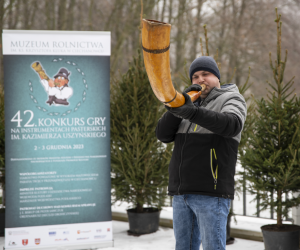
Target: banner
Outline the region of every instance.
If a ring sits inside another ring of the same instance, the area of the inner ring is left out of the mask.
[[[90,247],[112,246],[112,240],[110,166],[110,94],[109,90],[110,60],[110,32],[29,31],[3,30],[3,39],[5,100],[6,186],[6,214],[5,249],[35,249],[56,246],[67,246],[67,249],[80,249]]]

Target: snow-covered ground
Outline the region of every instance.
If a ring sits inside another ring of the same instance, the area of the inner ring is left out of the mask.
[[[276,224],[276,220],[274,219],[259,218],[250,216],[245,216],[237,215],[232,219],[231,224],[231,228],[238,229],[247,230],[257,232],[261,232],[261,231],[260,227],[267,224]],[[112,212],[122,213],[122,214],[126,215],[126,210],[130,207],[128,203],[122,202],[124,203],[116,203],[116,204],[112,206]],[[163,207],[160,214],[160,218],[163,219],[173,220],[173,208],[171,207]],[[291,224],[291,222],[289,221],[283,221],[284,224]]]
[[[127,222],[113,221],[114,248],[107,248],[107,250],[154,250],[168,250],[175,249],[175,241],[173,229],[169,228],[160,227],[158,231],[152,234],[145,235],[137,237],[133,236],[128,236],[126,231],[130,228]],[[263,250],[264,246],[263,242],[259,242],[240,239],[236,239],[233,245],[228,245],[226,249],[231,250],[252,249],[259,250]],[[200,249],[202,250],[202,246]]]
[[[138,237],[130,236],[127,235],[127,231],[129,228],[128,222],[123,222],[113,221],[114,248],[107,248],[107,250],[146,250],[151,249],[160,250],[175,249],[175,244],[174,231],[170,228],[160,227],[158,231],[155,233]],[[266,219],[247,216],[242,216],[236,215],[236,223],[232,220],[231,224],[231,228],[238,229],[247,230],[257,232],[261,232],[260,226],[267,224],[275,224],[277,220]],[[247,240],[236,238],[234,244],[228,245],[226,249],[231,250],[251,249],[254,250],[264,250],[264,243],[262,242]],[[127,203],[118,203],[112,206],[112,212],[114,212],[126,214],[126,209],[130,207]],[[173,210],[172,207],[163,207],[160,216],[160,218],[173,220],[172,219]],[[288,220],[283,223],[292,224]],[[202,246],[200,249],[202,250]]]
[[[113,221],[113,227],[114,247],[106,248],[104,250],[154,250],[168,250],[175,249],[175,242],[173,229],[169,228],[160,227],[158,231],[154,233],[137,237],[133,236],[129,236],[127,233],[129,226],[127,222]],[[235,239],[234,244],[226,246],[226,249],[231,250],[245,250],[249,249],[254,250],[264,250],[264,246],[263,242],[252,241],[248,240],[239,239]],[[3,249],[4,245],[4,237],[0,237],[0,249]],[[201,246],[200,248],[202,250],[204,249]],[[55,250],[55,248],[52,249]]]
[[[127,233],[129,226],[127,222],[113,221],[113,227],[114,247],[106,248],[104,249],[109,250],[154,250],[168,250],[175,249],[175,242],[173,229],[169,228],[160,227],[158,231],[154,233],[137,237],[133,236],[129,236]],[[264,246],[263,242],[252,241],[248,240],[239,239],[235,239],[234,244],[226,246],[226,249],[231,250],[245,250],[249,249],[254,250],[264,250]],[[0,249],[3,249],[4,245],[4,237],[0,237]],[[201,250],[204,248],[200,247]],[[55,250],[55,248],[52,249]]]
[[[175,242],[174,233],[173,229],[169,228],[160,227],[158,231],[152,234],[137,237],[133,236],[128,236],[127,231],[129,227],[128,223],[124,222],[113,221],[114,248],[107,248],[107,250],[148,250],[152,249],[159,250],[168,250],[175,249]],[[234,244],[228,245],[226,249],[231,250],[252,249],[259,250],[263,250],[264,246],[263,242],[259,242],[240,239],[236,239]],[[203,250],[202,246],[200,249]]]

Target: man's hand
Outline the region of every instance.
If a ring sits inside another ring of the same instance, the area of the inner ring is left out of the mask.
[[[183,106],[176,108],[171,108],[167,106],[165,106],[167,110],[173,114],[173,115],[178,116],[185,119],[189,120],[192,119],[197,111],[198,108],[193,104],[188,94],[184,92],[182,93],[185,98],[185,103]]]
[[[192,85],[188,87],[188,88],[184,90],[184,93],[187,93],[193,91],[198,91],[198,92],[202,90],[202,87],[200,85],[196,84],[192,84]]]
[[[54,87],[55,86],[54,81],[53,79],[49,79],[48,83],[49,85],[49,87]]]

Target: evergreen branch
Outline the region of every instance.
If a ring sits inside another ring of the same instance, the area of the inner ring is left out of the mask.
[[[276,84],[277,82],[277,71],[274,67],[273,72],[273,77],[275,81]],[[276,61],[275,60],[275,62],[276,62]]]
[[[246,91],[252,86],[252,82],[250,85],[249,82],[251,71],[251,67],[249,67],[248,71],[248,75],[246,81],[243,85],[238,87],[239,89],[240,95],[241,93],[244,97]],[[250,109],[248,110],[247,108],[247,112],[248,114],[250,110],[251,111]],[[247,101],[249,98],[249,97],[244,99]]]
[[[269,52],[269,63],[272,71],[274,71],[274,68],[271,56],[271,52]]]
[[[287,92],[292,86],[292,84],[289,88],[288,87],[286,91],[283,91],[282,96],[283,94],[283,99],[287,99],[290,95],[292,95],[295,90],[296,89],[294,89],[288,93],[286,95],[285,92]],[[294,95],[293,99],[295,97]],[[295,94],[296,96],[296,93]]]
[[[297,135],[299,138],[299,132],[300,122],[300,118],[296,127],[296,129],[292,138],[291,144],[293,144],[296,137]]]
[[[279,65],[281,61],[281,25],[280,23],[281,15],[278,15],[277,7],[276,9],[275,7],[276,17],[275,21],[277,25],[277,60],[278,64],[276,65]]]
[[[283,81],[284,73],[286,65],[288,51],[286,49],[285,53],[286,51],[285,56],[285,61],[283,62],[281,62],[282,68],[280,74],[280,80],[281,84]]]
[[[268,83],[269,87],[270,87],[275,91],[277,91],[277,87],[276,89],[269,81]],[[273,94],[273,93],[268,90],[268,92]]]
[[[295,77],[294,75],[291,80],[286,83],[284,87],[283,85],[282,91],[285,91],[285,89],[290,88],[293,84],[294,82],[292,81],[296,78]]]

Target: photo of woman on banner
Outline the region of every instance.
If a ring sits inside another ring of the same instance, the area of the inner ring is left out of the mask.
[[[49,98],[47,102],[50,106],[54,103],[60,105],[69,105],[68,98],[70,98],[71,97],[73,93],[73,89],[68,85],[70,72],[65,68],[61,68],[58,73],[54,76],[54,80],[52,79],[47,80],[42,78],[41,75],[41,82],[45,89],[45,90],[48,94]]]

